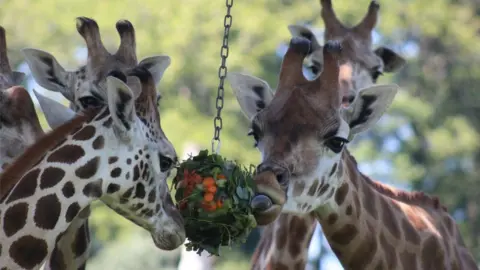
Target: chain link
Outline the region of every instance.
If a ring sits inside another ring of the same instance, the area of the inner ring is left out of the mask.
[[[219,83],[215,105],[216,105],[217,113],[214,119],[214,135],[212,141],[212,152],[218,153],[220,149],[221,142],[220,137],[220,132],[223,126],[223,122],[221,116],[221,112],[223,108],[224,104],[224,83],[227,73],[226,61],[229,54],[228,38],[230,30],[232,23],[232,17],[230,11],[233,5],[233,0],[226,0],[226,4],[227,10],[226,14],[224,18],[224,30],[223,41],[220,52],[221,64],[218,70]]]

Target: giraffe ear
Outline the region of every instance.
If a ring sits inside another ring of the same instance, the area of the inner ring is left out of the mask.
[[[134,94],[130,89],[125,82],[115,76],[109,75],[106,80],[107,82],[108,106],[113,122],[114,128],[122,138],[128,137],[128,131],[130,130],[133,123],[135,114],[134,101]]]
[[[375,54],[381,58],[384,64],[384,71],[389,73],[394,72],[398,70],[403,67],[406,63],[406,60],[402,57],[390,49],[389,49],[385,47],[378,47],[374,52]]]
[[[147,69],[151,74],[156,85],[159,83],[162,78],[165,71],[169,66],[171,62],[171,58],[170,57],[165,55],[160,55],[162,56],[155,56],[146,58],[141,61],[138,65],[139,66]]]
[[[27,63],[35,80],[40,86],[44,88],[52,91],[59,92],[68,100],[72,101],[74,97],[72,92],[68,88],[68,73],[57,61],[54,56],[44,51],[39,50],[30,48],[27,48],[22,50],[25,57]]]
[[[353,136],[370,128],[376,124],[376,123],[381,117],[392,103],[398,91],[398,85],[392,84],[387,85],[377,85],[359,90],[358,95],[355,99],[352,105],[345,109],[344,110],[344,118],[350,127],[350,134]]]
[[[37,99],[47,121],[47,122],[51,129],[54,129],[63,124],[69,121],[74,118],[76,114],[74,111],[58,102],[43,95],[33,89],[33,91]]]
[[[243,112],[249,120],[256,114],[260,111],[264,109],[270,103],[273,98],[274,94],[268,83],[260,79],[253,76],[237,73],[232,72],[227,74],[227,80],[229,81],[235,95]]]

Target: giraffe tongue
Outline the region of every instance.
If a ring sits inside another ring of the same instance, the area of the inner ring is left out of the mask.
[[[269,209],[273,205],[272,201],[268,196],[261,194],[254,196],[251,202],[251,207],[257,211],[263,212]]]
[[[280,214],[282,209],[282,205],[273,204],[271,198],[263,194],[258,194],[253,197],[250,205],[253,210],[253,214],[258,225],[263,226],[267,225],[271,223],[276,220],[276,219]]]

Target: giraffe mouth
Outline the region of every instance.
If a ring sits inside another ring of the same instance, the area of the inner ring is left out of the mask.
[[[271,206],[277,205],[282,206],[285,204],[286,200],[286,194],[284,190],[276,188],[266,187],[260,185],[258,186],[257,187],[257,191],[254,198],[260,198],[265,197],[264,202],[267,198],[268,199],[270,200],[272,205]]]
[[[264,226],[269,224],[275,221],[281,213],[282,211],[282,207],[278,205],[273,205],[269,208],[261,212],[254,212],[253,214],[258,225],[260,226]]]
[[[175,249],[179,247],[185,240],[185,235],[177,232],[173,233],[164,233],[159,237],[157,236],[152,234],[152,239],[156,247],[162,250],[170,251]]]
[[[273,222],[280,214],[282,210],[283,205],[275,204],[273,200],[268,195],[261,193],[257,193],[252,199],[250,205],[253,210],[253,214],[258,225],[267,225]]]

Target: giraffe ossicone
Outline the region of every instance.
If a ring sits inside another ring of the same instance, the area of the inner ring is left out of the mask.
[[[147,57],[138,62],[136,56],[135,30],[132,24],[126,20],[121,20],[117,22],[116,27],[121,38],[121,42],[118,49],[114,54],[110,54],[105,48],[101,39],[99,27],[95,20],[80,16],[77,20],[77,30],[84,39],[87,47],[88,54],[87,63],[76,70],[72,71],[65,70],[52,54],[38,49],[30,48],[26,48],[22,50],[23,54],[35,80],[39,85],[48,90],[60,93],[70,102],[70,107],[76,111],[80,111],[88,108],[92,106],[98,106],[92,98],[92,88],[96,92],[105,92],[105,76],[112,70],[118,70],[125,72],[134,67],[143,67],[150,71],[153,77],[155,84],[158,84],[167,68],[170,64],[170,57],[163,55]]]
[[[8,57],[7,52],[6,32],[4,28],[0,25],[0,91],[17,85],[21,85],[26,75],[22,72],[14,71],[11,68]]]
[[[0,258],[3,267],[15,269],[38,269],[46,258],[53,250],[58,239],[78,214],[94,200],[101,200],[119,214],[149,231],[156,246],[162,249],[171,250],[181,245],[185,239],[183,220],[175,207],[169,194],[166,179],[173,165],[164,159],[176,160],[176,154],[170,144],[165,144],[152,135],[152,130],[136,115],[133,91],[120,79],[109,75],[107,79],[107,98],[104,102],[105,106],[84,111],[72,120],[56,128],[27,149],[0,177],[0,182],[6,179],[16,180],[17,184],[7,192],[3,191],[0,201],[1,206],[0,235],[2,248]],[[133,70],[131,75],[139,77],[143,96],[151,94],[153,81],[147,70]]]

